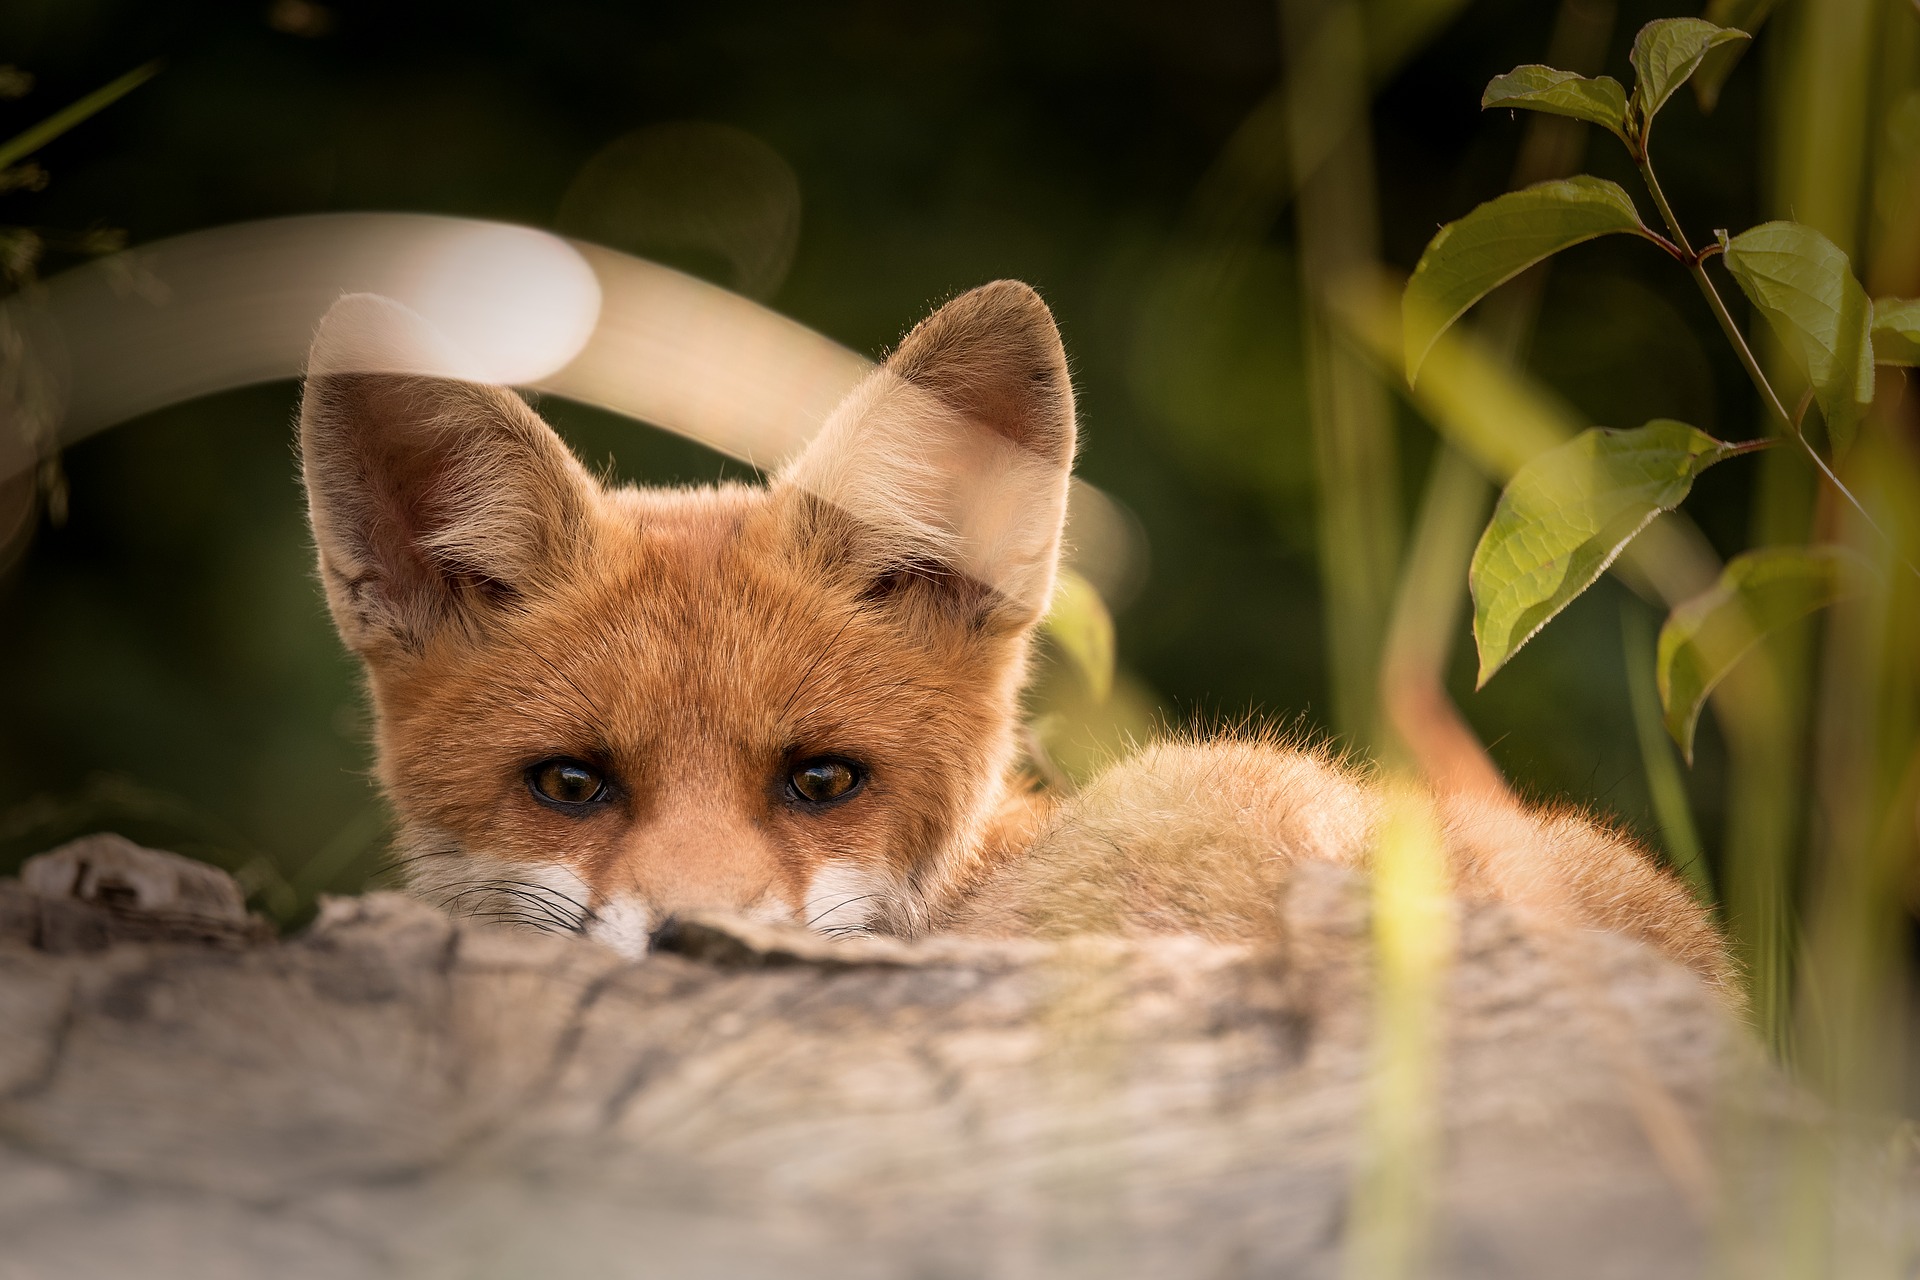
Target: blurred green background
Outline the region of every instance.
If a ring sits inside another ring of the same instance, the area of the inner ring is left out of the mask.
[[[1263,0],[645,5],[613,2],[328,4],[12,0],[0,10],[0,58],[38,77],[30,96],[0,105],[0,133],[10,133],[150,57],[167,59],[161,76],[40,154],[51,183],[0,197],[0,223],[125,229],[134,244],[231,221],[322,210],[415,210],[494,218],[588,234],[744,290],[845,344],[874,355],[950,293],[999,276],[1032,281],[1055,307],[1074,363],[1084,431],[1081,471],[1138,516],[1151,550],[1136,590],[1116,602],[1126,696],[1174,725],[1259,715],[1321,733],[1332,724],[1293,228],[1286,210],[1240,230],[1225,268],[1207,194],[1221,189],[1220,156],[1274,87],[1283,55],[1274,7]],[[241,868],[277,902],[358,886],[377,865],[384,825],[366,776],[366,729],[353,666],[334,639],[313,577],[291,444],[295,388],[285,383],[224,394],[121,425],[67,451],[65,521],[43,520],[0,576],[0,868],[83,830],[105,827]],[[1642,244],[1602,242],[1571,251],[1555,267],[1526,365],[1589,422],[1627,427],[1664,414],[1735,437],[1756,429],[1752,394],[1689,281]],[[1535,0],[1473,0],[1439,20],[1371,98],[1384,261],[1406,271],[1437,226],[1508,187],[1522,122],[1477,108],[1488,77],[1545,57],[1558,6]],[[1620,610],[1646,608],[1606,580],[1476,695],[1464,621],[1450,670],[1456,698],[1503,770],[1529,793],[1590,803],[1657,841],[1625,687]],[[1696,229],[1758,221],[1763,128],[1749,65],[1710,118],[1682,97],[1662,117],[1659,151],[1667,193]],[[701,481],[741,468],[645,426],[551,401],[542,407],[591,462],[644,481]],[[1706,476],[1688,508],[1724,556],[1744,545],[1749,474]],[[659,182],[630,218],[596,200],[595,173],[637,148]],[[1688,782],[1709,848],[1717,846],[1724,756],[1710,729]],[[1399,485],[1410,518],[1434,437],[1398,400]],[[1631,33],[1676,5],[1623,0],[1612,14],[1605,69],[1624,79]],[[1626,158],[1595,143],[1588,168],[1625,181]],[[702,211],[732,228],[702,239]]]

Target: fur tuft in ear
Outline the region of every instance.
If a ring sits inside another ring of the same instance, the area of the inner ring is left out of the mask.
[[[396,303],[369,295],[351,295],[336,303],[321,323],[310,360],[300,419],[301,461],[325,593],[343,640],[364,655],[393,647],[416,652],[442,627],[481,625],[488,610],[538,589],[573,552],[585,533],[591,480],[552,430],[508,389],[456,379],[471,363],[424,319]]]
[[[1073,396],[1064,351],[1051,313],[1034,289],[1017,281],[999,281],[962,294],[916,326],[889,359],[845,399],[810,446],[781,476],[781,487],[813,497],[850,516],[859,528],[848,542],[857,570],[878,579],[904,569],[955,573],[991,589],[990,610],[999,624],[1021,628],[1039,619],[1050,600],[1058,560],[1075,439]]]

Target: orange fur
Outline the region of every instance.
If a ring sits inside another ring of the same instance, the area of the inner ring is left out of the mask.
[[[1022,851],[957,905],[948,927],[999,935],[1193,932],[1229,940],[1257,941],[1276,936],[1287,875],[1299,859],[1315,858],[1365,870],[1385,806],[1384,789],[1366,772],[1324,750],[1258,733],[1241,733],[1210,741],[1189,737],[1155,743],[1112,766],[1036,824]],[[1442,797],[1437,808],[1456,893],[1506,901],[1552,927],[1598,927],[1635,935],[1700,973],[1731,996],[1737,979],[1715,926],[1683,886],[1626,837],[1571,809],[1535,811],[1481,794]]]
[[[504,389],[396,373],[368,350],[394,335],[433,348],[418,319],[379,299],[345,298],[321,325],[301,418],[302,455],[323,581],[340,633],[364,660],[377,720],[378,778],[399,819],[399,856],[416,891],[453,908],[541,927],[582,930],[635,953],[668,914],[711,906],[828,929],[916,936],[940,928],[1006,933],[1184,930],[1251,939],[1270,929],[1285,870],[1301,857],[1365,865],[1381,801],[1366,775],[1324,753],[1257,737],[1153,744],[1060,804],[1016,784],[1015,731],[1032,630],[1051,594],[1075,441],[1072,395],[1056,326],[1033,290],[1005,281],[963,295],[921,324],[829,421],[812,447],[769,486],[676,490],[607,487],[591,479],[525,403]],[[1454,801],[1445,820],[1461,889],[1532,904],[1565,920],[1632,931],[1716,980],[1726,975],[1718,937],[1682,888],[1627,841],[1577,815]],[[588,763],[607,783],[598,800],[566,810],[540,800],[530,781],[534,765],[557,756]],[[836,804],[807,803],[787,784],[796,763],[825,756],[858,764],[866,781]]]

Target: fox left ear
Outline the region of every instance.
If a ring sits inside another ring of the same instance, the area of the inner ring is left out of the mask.
[[[1065,354],[1052,314],[1033,288],[1011,280],[973,288],[917,325],[893,354],[838,406],[816,439],[779,477],[779,488],[803,493],[852,521],[835,538],[857,570],[878,583],[900,572],[949,583],[984,600],[986,617],[996,628],[1021,629],[1040,619],[1050,601],[1060,548],[1075,441],[1074,401]]]
[[[591,480],[554,432],[508,389],[471,380],[467,358],[422,318],[391,300],[360,293],[339,300],[320,323],[309,364],[300,417],[301,458],[323,583],[340,634],[361,655],[420,651],[437,632],[486,625],[494,614],[561,575],[586,533]]]

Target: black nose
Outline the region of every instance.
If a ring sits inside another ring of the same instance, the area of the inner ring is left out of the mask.
[[[724,919],[702,919],[697,912],[690,919],[669,915],[649,934],[649,952],[672,953],[693,961],[725,969],[755,969],[784,966],[805,962],[786,946],[765,940],[757,941],[749,934],[740,933]]]
[[[686,947],[686,932],[678,915],[668,914],[651,931],[648,938],[649,950],[655,952],[683,952]]]

